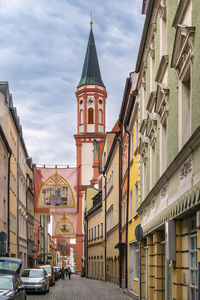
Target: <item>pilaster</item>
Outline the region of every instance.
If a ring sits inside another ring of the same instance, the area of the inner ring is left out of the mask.
[[[148,295],[149,300],[154,300],[154,260],[153,245],[154,247],[153,240],[153,235],[149,235],[147,238],[148,254],[148,287]]]
[[[160,231],[158,231],[153,234],[154,250],[154,281],[155,285],[154,294],[154,300],[159,300],[163,298],[164,298],[165,289],[164,282],[164,260],[163,245],[161,244],[162,240],[162,232]]]

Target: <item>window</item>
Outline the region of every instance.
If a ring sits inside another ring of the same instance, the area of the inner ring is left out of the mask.
[[[143,202],[146,196],[146,192],[147,188],[146,190],[147,180],[147,170],[146,163],[143,163]]]
[[[139,247],[136,243],[134,246],[133,256],[135,257],[133,257],[134,265],[133,264],[134,268],[133,272],[134,274],[134,278],[135,280],[139,278]]]
[[[81,108],[79,118],[80,124],[83,124],[83,110]]]
[[[135,217],[138,213],[137,214],[138,204],[138,181],[136,181],[135,186],[135,198],[134,209]]]
[[[138,119],[137,117],[135,124],[135,148],[139,147],[138,146]]]
[[[151,49],[150,56],[150,92],[154,91],[155,87],[154,89],[155,81],[155,51],[154,47],[155,48],[154,42],[153,40],[151,44],[153,45],[153,47],[152,45],[153,49]],[[143,109],[146,109],[146,105],[145,108]]]
[[[194,216],[189,219],[189,228],[190,232],[189,239],[189,300],[197,300],[197,256],[197,238],[196,217]]]
[[[197,298],[197,235],[191,235],[190,238],[190,249],[189,256],[190,262],[189,260],[190,271],[189,275],[190,281],[190,299],[192,300],[196,300]]]
[[[130,159],[132,162],[133,156],[133,143],[134,137],[133,128],[131,132],[130,146]]]
[[[103,113],[102,109],[99,109],[99,124],[101,124],[102,126],[103,122]]]
[[[190,136],[191,132],[191,87],[190,68],[188,68],[187,72],[179,82],[179,127],[180,133],[179,140],[180,138],[179,145],[180,148],[186,143]]]
[[[93,239],[93,228],[91,228],[91,242]]]
[[[88,235],[88,241],[90,241],[90,232],[91,230],[89,228]]]
[[[132,202],[133,198],[132,200],[133,196],[133,193],[131,188],[129,198],[129,220],[133,219],[132,218]]]
[[[101,237],[103,237],[103,223],[101,223]]]
[[[94,240],[96,240],[96,226],[94,226]]]
[[[99,239],[100,231],[100,225],[98,223],[97,228],[97,239]]]
[[[88,111],[88,124],[93,124],[94,123],[93,114],[93,108],[89,108]]]
[[[112,206],[108,209],[106,218],[107,224],[106,223],[107,227],[107,232],[113,228],[113,205],[110,205]]]
[[[166,169],[167,167],[167,120],[165,120],[163,124],[160,124],[160,150],[161,148],[160,155],[160,177]]]
[[[161,15],[160,22],[160,57],[162,57],[162,56],[167,54],[167,32],[166,15],[166,7],[164,7],[163,10],[162,17]]]
[[[150,149],[150,187],[151,189],[154,185],[155,181],[155,146],[151,146]]]

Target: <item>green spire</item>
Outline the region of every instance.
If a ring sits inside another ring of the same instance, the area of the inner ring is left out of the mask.
[[[101,76],[98,60],[96,49],[93,32],[92,27],[93,22],[91,18],[90,25],[91,23],[91,28],[86,52],[84,64],[82,72],[81,79],[78,85],[78,87],[79,87],[86,84],[97,84],[101,86],[104,86]]]

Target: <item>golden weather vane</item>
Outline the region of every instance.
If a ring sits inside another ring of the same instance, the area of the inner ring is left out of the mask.
[[[92,16],[92,12],[91,13],[91,17],[90,24],[92,27],[93,21]]]

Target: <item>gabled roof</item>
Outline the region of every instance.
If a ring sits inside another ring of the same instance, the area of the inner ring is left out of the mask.
[[[86,52],[84,64],[80,81],[78,85],[78,87],[79,87],[86,84],[96,84],[104,87],[104,85],[101,76],[98,60],[96,49],[93,32],[92,28],[92,24],[91,26],[91,30],[90,31],[88,43]]]

